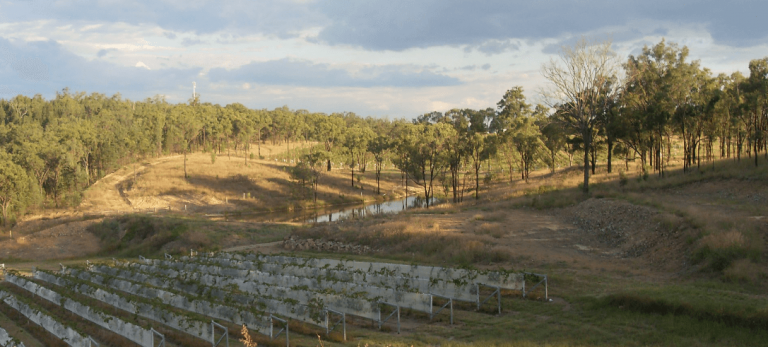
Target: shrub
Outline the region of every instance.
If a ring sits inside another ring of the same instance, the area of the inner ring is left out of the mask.
[[[506,235],[506,231],[502,227],[502,226],[496,223],[484,223],[477,227],[475,233],[483,235],[489,235],[495,238],[500,238]]]
[[[706,267],[716,271],[723,271],[731,265],[735,260],[748,258],[756,262],[759,259],[761,252],[760,242],[750,242],[741,231],[731,230],[730,231],[721,233],[714,233],[706,236],[701,239],[699,248],[695,252],[693,256],[694,262],[701,262],[706,261]]]
[[[619,182],[620,186],[626,186],[628,182],[628,178],[624,171],[619,171]]]

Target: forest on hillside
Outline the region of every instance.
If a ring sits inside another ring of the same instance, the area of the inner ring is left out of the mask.
[[[384,163],[391,163],[404,174],[406,184],[415,184],[428,199],[440,186],[455,203],[462,200],[467,192],[478,194],[480,185],[491,177],[481,177],[483,166],[489,159],[504,164],[506,180],[527,180],[532,169],[542,166],[552,169],[580,164],[586,174],[582,188],[587,192],[589,176],[603,157],[607,171],[628,169],[628,160],[638,160],[641,172],[663,176],[669,168],[674,146],[681,142],[683,170],[690,171],[721,157],[760,162],[760,153],[768,157],[768,57],[750,61],[747,77],[739,72],[715,75],[697,61],[690,61],[688,48],[663,41],[621,61],[618,69],[589,69],[602,63],[584,58],[610,57],[610,45],[578,45],[562,55],[565,69],[553,62],[542,67],[542,74],[555,85],[546,105],[529,105],[520,86],[509,89],[495,106],[484,109],[456,109],[419,115],[412,120],[362,117],[350,112],[327,114],[281,107],[273,110],[251,109],[237,103],[224,106],[202,102],[197,94],[186,103],[172,104],[159,96],[138,101],[95,93],[73,92],[65,88],[49,101],[38,95],[0,99],[0,203],[3,225],[36,208],[77,206],[86,187],[117,168],[151,157],[205,151],[214,156],[226,153],[241,155],[244,161],[263,158],[260,148],[262,143],[285,144],[288,157],[296,159],[295,179],[315,188],[323,172],[332,168],[332,163],[344,163],[354,181],[355,171],[374,170],[378,181]],[[318,144],[292,156],[291,146],[303,140]]]

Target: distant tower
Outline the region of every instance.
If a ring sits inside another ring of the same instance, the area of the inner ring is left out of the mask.
[[[196,88],[196,82],[193,82],[193,96],[192,94],[193,100],[196,96],[195,90]]]

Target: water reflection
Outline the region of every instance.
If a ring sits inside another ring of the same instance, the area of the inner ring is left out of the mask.
[[[421,197],[412,196],[404,199],[372,204],[360,207],[345,208],[336,210],[316,211],[311,211],[296,220],[308,223],[319,223],[335,221],[353,218],[362,218],[367,216],[394,213],[398,213],[408,209],[415,208],[425,207],[427,200]],[[438,203],[438,199],[432,198],[430,201],[430,206]]]

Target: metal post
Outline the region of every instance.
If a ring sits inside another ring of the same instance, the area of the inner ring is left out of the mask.
[[[346,314],[343,312],[330,309],[326,308],[326,334],[328,335],[340,324],[342,324],[342,328],[343,340],[346,341]],[[334,323],[329,319],[330,313],[336,314],[336,315],[340,316],[340,319]]]
[[[430,294],[430,301],[433,302],[433,298],[436,296],[446,299],[448,302],[444,304],[435,312],[430,312],[430,320],[431,320],[438,314],[447,307],[450,306],[450,321],[452,325],[453,323],[453,298],[451,297],[443,296],[434,294]],[[433,306],[431,304],[430,309],[433,310]]]
[[[97,347],[101,346],[90,336],[88,336],[88,338],[89,346],[93,347],[95,345]]]
[[[285,331],[286,341],[286,346],[289,347],[289,325],[287,320],[284,320],[276,317],[272,315],[270,315],[270,339],[273,339],[272,340],[278,336],[284,331]],[[284,323],[284,328],[277,332],[277,334],[274,333],[274,320]]]
[[[434,316],[433,312],[431,312],[435,309],[433,308],[434,304],[433,301],[434,295],[430,295],[430,319],[431,321]]]
[[[499,287],[497,287],[498,299],[498,308],[499,316],[501,313],[501,288]]]
[[[476,283],[477,302],[477,310],[481,309],[480,308],[480,287],[479,283]],[[524,292],[524,289],[523,290]]]
[[[160,342],[157,347],[165,347],[165,339],[164,335],[158,332],[152,328],[150,328],[150,332],[152,333],[152,346],[154,346],[154,340],[155,336],[159,336],[161,338]]]
[[[220,342],[226,338],[226,346],[229,347],[228,342],[228,329],[222,325],[217,323],[216,322],[212,320],[211,323],[212,331],[211,329],[212,347],[214,347],[218,346]],[[220,337],[218,341],[215,338],[215,328],[218,327],[224,330],[224,334]]]
[[[525,274],[523,274],[522,292],[523,299],[524,298],[526,297],[525,282]]]
[[[400,306],[384,302],[379,302],[379,304],[382,304],[391,306],[395,307],[395,311],[394,311],[390,314],[383,320],[379,319],[379,329],[381,329],[384,323],[390,319],[393,315],[397,314],[397,321],[398,335],[400,332]]]
[[[397,324],[398,334],[400,334],[401,330],[400,313],[400,306],[397,306]]]

